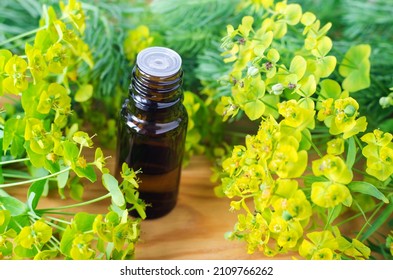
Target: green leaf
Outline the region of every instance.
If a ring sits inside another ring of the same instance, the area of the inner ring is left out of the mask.
[[[371,53],[371,49],[370,45],[362,44],[364,45],[358,45],[351,47],[345,55],[343,60],[340,65],[339,69],[339,73],[345,78],[342,85],[344,89],[350,92],[354,92],[370,87],[370,62],[369,58]]]
[[[300,5],[298,4],[288,4],[286,8],[284,14],[285,21],[290,25],[295,25],[299,23],[302,17],[302,9]]]
[[[57,182],[58,188],[64,188],[66,186],[69,176],[69,170],[66,170],[58,175],[56,179],[57,179]],[[69,167],[63,166],[61,166],[61,171]]]
[[[73,222],[76,226],[77,230],[81,232],[87,232],[92,230],[94,221],[97,215],[95,214],[91,214],[83,212],[78,212],[74,217]]]
[[[329,224],[332,225],[333,221],[341,214],[342,210],[342,204],[338,204],[337,206],[330,208],[329,207],[328,214],[329,220]]]
[[[372,223],[371,227],[361,236],[360,241],[364,241],[366,240],[376,231],[382,226],[385,225],[387,220],[390,219],[393,212],[393,197],[391,197],[388,205],[387,206],[381,213]]]
[[[263,102],[259,100],[254,100],[256,101],[246,103],[244,106],[244,110],[249,119],[253,121],[261,117],[265,111],[265,106]]]
[[[369,195],[374,197],[386,203],[389,203],[389,201],[382,192],[381,192],[373,185],[367,182],[359,181],[352,181],[348,186],[351,192],[357,192]]]
[[[65,164],[69,166],[70,166],[73,164],[75,164],[76,158],[77,160],[79,154],[79,150],[76,144],[69,141],[64,141],[62,144],[64,152],[64,156]]]
[[[25,119],[17,116],[18,117],[10,118],[4,125],[4,133],[2,146],[4,151],[6,151],[9,147],[11,144],[11,154],[15,157],[17,157],[23,154],[24,150],[25,150],[23,146],[24,142],[23,132],[25,127]]]
[[[302,56],[296,55],[291,62],[289,71],[294,74],[296,74],[298,80],[302,79],[302,78],[304,75],[307,67],[307,63],[305,59]]]
[[[308,76],[303,78],[299,83],[301,86],[299,94],[304,97],[309,97],[313,95],[315,93],[316,89],[316,81],[314,75],[310,75]]]
[[[42,180],[40,180],[35,182],[29,187],[27,195],[27,203],[29,208],[33,210],[35,210],[42,195],[44,191],[46,183],[47,185],[48,180],[46,179]]]
[[[337,60],[335,56],[326,56],[324,57],[316,60],[316,64],[315,64],[317,68],[316,72],[321,78],[328,77],[334,70],[336,66],[337,62]]]
[[[354,138],[352,137],[351,136],[348,140],[348,148],[346,161],[346,165],[347,165],[349,169],[353,169],[352,168],[355,162],[356,158],[356,154],[357,152]]]
[[[84,186],[78,180],[74,182],[70,185],[70,197],[75,200],[77,201],[81,201],[83,200]],[[77,176],[76,178],[78,178]]]
[[[324,99],[333,98],[334,100],[339,98],[341,94],[341,87],[339,83],[334,80],[329,79],[325,79],[319,84],[321,88],[320,94]]]
[[[72,247],[72,243],[75,237],[78,233],[77,229],[71,225],[71,227],[69,224],[65,230],[62,236],[60,243],[60,249],[63,254],[67,256],[70,256],[70,252]]]
[[[111,175],[107,173],[102,175],[102,180],[103,184],[110,193],[113,201],[116,206],[123,207],[125,204],[125,200],[123,195],[120,189],[119,188],[118,181]]]
[[[84,102],[90,99],[93,95],[93,86],[89,84],[87,84],[82,86],[78,89],[78,90],[75,95],[75,101],[80,102]]]
[[[35,153],[30,147],[30,141],[26,141],[24,145],[25,148],[31,163],[34,167],[40,168],[44,166],[45,166],[45,161],[46,159],[45,155]]]
[[[10,211],[11,216],[17,216],[26,214],[28,211],[29,210],[26,204],[19,200],[14,197],[10,196],[5,196],[7,197],[0,197],[0,205],[7,210]]]
[[[89,165],[84,168],[78,166],[73,169],[76,174],[80,177],[84,177],[88,179],[90,181],[94,183],[97,179],[97,175],[96,174],[93,166]]]
[[[315,57],[322,58],[326,56],[330,51],[332,49],[333,43],[331,39],[329,37],[325,36],[321,38],[317,41],[316,49],[315,47],[311,52]]]
[[[0,234],[3,233],[4,233],[8,226],[10,219],[11,219],[11,215],[9,211],[7,210],[0,210]]]
[[[38,252],[37,248],[34,246],[30,249],[25,248],[19,245],[17,245],[14,249],[15,254],[20,257],[25,258],[32,259]]]

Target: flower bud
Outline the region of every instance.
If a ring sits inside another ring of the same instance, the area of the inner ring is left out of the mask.
[[[356,111],[356,108],[352,105],[348,105],[344,108],[344,112],[347,117],[351,117],[355,115]]]
[[[272,88],[273,94],[277,95],[281,95],[284,89],[284,86],[280,83],[278,83],[272,86]]]
[[[379,105],[380,104],[382,108],[386,108],[392,105],[393,101],[391,97],[392,96],[388,96],[386,97],[381,97],[379,101]]]
[[[258,68],[254,66],[250,66],[247,71],[247,75],[253,77],[259,74],[259,70]]]

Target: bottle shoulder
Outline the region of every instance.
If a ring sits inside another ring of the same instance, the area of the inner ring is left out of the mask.
[[[187,129],[188,120],[188,116],[184,106],[180,106],[178,114],[173,114],[164,118],[159,118],[155,117],[151,114],[142,114],[133,112],[129,110],[122,110],[121,119],[123,123],[128,129],[140,134],[153,135],[159,135],[171,133],[179,133]]]

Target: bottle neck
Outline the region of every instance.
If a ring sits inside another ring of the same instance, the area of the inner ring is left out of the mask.
[[[132,72],[132,78],[129,92],[131,99],[135,102],[135,106],[142,110],[147,109],[149,110],[154,109],[163,109],[171,107],[181,102],[183,96],[182,83],[183,71],[181,70],[171,76],[163,77],[152,76],[145,73],[136,66],[135,66]]]

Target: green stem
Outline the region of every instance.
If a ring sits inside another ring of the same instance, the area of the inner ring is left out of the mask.
[[[1,161],[0,164],[1,165],[11,164],[16,163],[28,161],[31,159],[29,158],[20,158],[22,159],[17,159],[6,161]]]
[[[0,188],[4,188],[16,186],[21,185],[30,184],[35,182],[38,181],[54,177],[58,176],[58,175],[70,170],[72,168],[68,167],[58,172],[37,178],[32,179],[18,182],[4,184],[0,184]]]
[[[357,144],[362,151],[363,149],[363,147],[361,142],[357,135],[354,135],[354,138]]]
[[[0,42],[0,46],[2,46],[8,43],[15,41],[24,37],[32,35],[36,33],[41,30],[43,30],[47,28],[47,26],[43,26],[32,30],[15,36],[4,41]]]
[[[336,224],[335,226],[339,227],[344,224],[349,222],[363,215],[362,213],[358,213],[354,215]]]
[[[384,203],[380,203],[379,205],[369,218],[368,220],[371,221],[374,217],[379,211],[382,207],[383,207]],[[359,232],[356,237],[356,239],[359,239],[363,232],[366,228],[368,225],[369,227],[369,223],[365,223]]]
[[[47,215],[46,218],[51,220],[66,224],[70,224],[72,223],[63,219],[61,219],[51,216]]]
[[[364,177],[374,178],[373,176],[361,170],[356,168],[353,168],[351,169],[361,175],[366,176]]]
[[[54,248],[59,251],[60,251],[60,241],[56,239],[53,235],[49,241]]]
[[[73,216],[77,213],[71,212],[55,211],[42,211],[38,209],[34,211],[37,211],[35,212],[42,214],[40,213],[44,214],[42,213],[48,214],[63,215]]]
[[[59,210],[74,208],[82,206],[84,206],[97,202],[101,201],[110,197],[111,197],[111,194],[109,193],[100,197],[83,202],[75,204],[68,205],[55,207],[56,208],[49,208],[39,209],[39,211],[43,212]]]
[[[318,155],[318,156],[322,158],[323,156],[319,149],[318,148],[313,142],[312,140],[307,137],[308,136],[303,133],[305,132],[302,132],[302,136],[306,138],[306,139],[311,145]]]
[[[32,177],[28,175],[21,175],[15,174],[4,172],[3,172],[2,176],[3,174],[3,176],[8,178],[23,179],[31,179]]]
[[[29,218],[30,218],[32,223],[41,219],[43,217],[41,217],[34,212],[30,210],[28,214],[30,215]],[[46,223],[52,227],[62,231],[66,231],[64,230],[66,229],[48,220],[46,220]],[[67,222],[63,220],[57,219],[57,220],[62,222],[67,223]]]

